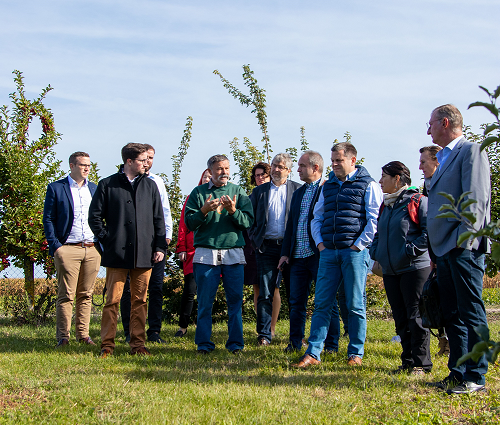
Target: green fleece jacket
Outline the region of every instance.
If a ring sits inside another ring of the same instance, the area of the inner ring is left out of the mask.
[[[245,243],[242,232],[253,224],[254,218],[252,205],[249,198],[241,187],[232,183],[228,183],[224,186],[220,187],[213,186],[209,189],[210,182],[202,185],[195,187],[191,193],[185,208],[185,223],[189,230],[193,231],[194,235],[194,246],[215,249],[227,249],[244,247]],[[224,195],[228,195],[232,200],[236,194],[236,210],[233,215],[229,215],[227,211],[221,205],[218,210],[209,212],[206,216],[201,212],[201,209],[207,199],[212,194],[211,200],[219,199]]]

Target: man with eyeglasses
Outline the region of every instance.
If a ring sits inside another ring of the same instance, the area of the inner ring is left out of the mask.
[[[253,207],[255,221],[249,232],[249,236],[256,253],[259,281],[259,295],[257,303],[257,323],[258,343],[261,347],[270,345],[272,338],[271,330],[272,306],[275,289],[279,284],[278,279],[279,271],[278,267],[281,256],[281,251],[292,195],[301,185],[288,179],[293,162],[291,156],[287,153],[279,153],[273,159],[271,166],[271,181],[255,187],[250,197]],[[283,273],[287,295],[287,301],[289,298],[289,274],[288,269],[284,264]]]
[[[57,274],[58,286],[56,305],[56,327],[57,347],[61,347],[69,344],[72,313],[75,299],[76,303],[75,324],[77,341],[89,345],[95,345],[89,335],[89,327],[92,295],[95,281],[100,265],[100,256],[94,245],[94,236],[88,225],[88,209],[97,186],[88,180],[88,176],[91,166],[89,154],[84,152],[75,152],[69,158],[70,174],[64,178],[48,185],[44,204],[43,223],[50,254],[53,256]]]
[[[480,339],[473,328],[482,325],[488,325],[482,295],[485,255],[489,247],[487,238],[481,237],[467,240],[457,247],[459,235],[470,230],[466,224],[453,218],[438,218],[440,207],[449,201],[439,193],[445,192],[457,199],[464,193],[468,192],[463,201],[476,200],[466,208],[467,212],[473,213],[476,219],[473,230],[477,231],[490,222],[491,187],[490,182],[490,169],[486,150],[481,151],[479,144],[467,141],[462,132],[463,119],[459,110],[454,105],[448,104],[434,109],[429,120],[427,134],[431,136],[433,143],[443,148],[436,154],[439,165],[430,182],[428,193],[428,208],[427,225],[430,245],[436,258],[433,259],[437,267],[437,277],[440,296],[440,306],[442,310],[450,348],[448,365],[449,375],[440,381],[429,383],[429,385],[441,390],[447,390],[447,394],[466,394],[484,390],[488,364],[484,354],[476,364],[470,360],[459,366],[455,365],[459,358],[469,352]]]
[[[106,267],[106,302],[103,309],[101,325],[101,357],[107,357],[114,352],[119,305],[127,275],[130,276],[131,305],[130,322],[130,354],[149,355],[149,351],[145,346],[146,333],[145,326],[147,311],[147,291],[153,265],[163,260],[166,249],[166,231],[160,194],[154,181],[146,177],[145,173],[148,160],[146,145],[135,143],[129,143],[121,149],[123,164],[118,172],[100,181],[89,209],[89,225],[102,247],[102,265]]]

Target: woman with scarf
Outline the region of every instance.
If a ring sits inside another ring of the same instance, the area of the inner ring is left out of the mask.
[[[423,375],[432,369],[429,347],[430,343],[430,331],[422,326],[418,305],[424,284],[431,270],[427,244],[427,198],[419,194],[418,190],[411,188],[410,170],[400,161],[393,161],[382,167],[382,176],[379,182],[384,193],[384,202],[380,209],[377,233],[370,248],[370,257],[379,262],[382,268],[384,285],[392,311],[397,333],[401,337],[402,352],[401,356],[402,364],[394,373],[410,373],[416,375]]]

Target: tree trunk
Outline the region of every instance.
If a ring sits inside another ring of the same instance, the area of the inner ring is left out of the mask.
[[[34,307],[35,291],[34,264],[29,257],[24,257],[24,261],[25,289],[28,297],[28,305],[30,310],[33,310]]]

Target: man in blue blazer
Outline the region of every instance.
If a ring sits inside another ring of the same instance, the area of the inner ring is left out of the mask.
[[[91,165],[89,155],[84,152],[75,152],[69,157],[70,174],[66,177],[48,185],[44,205],[43,223],[50,253],[54,258],[58,282],[58,290],[56,304],[56,323],[57,347],[69,344],[73,304],[76,297],[76,307],[75,320],[77,341],[90,345],[95,345],[89,335],[89,327],[92,295],[96,276],[100,267],[100,256],[94,245],[94,236],[88,225],[88,213],[90,202],[97,186],[87,180]]]
[[[473,199],[477,201],[466,208],[476,216],[475,231],[488,223],[490,219],[491,190],[490,185],[490,169],[486,151],[481,151],[479,144],[468,142],[462,132],[463,121],[461,113],[455,106],[448,104],[434,109],[428,124],[428,133],[436,144],[443,148],[437,155],[439,166],[430,183],[428,209],[428,227],[429,241],[436,257],[437,277],[446,332],[449,340],[450,352],[448,366],[451,373],[441,381],[430,383],[430,385],[453,394],[469,393],[484,390],[488,364],[484,356],[476,363],[469,361],[457,367],[456,362],[463,355],[472,350],[473,345],[481,340],[474,330],[476,326],[487,325],[485,309],[482,299],[482,293],[485,253],[488,249],[488,242],[486,238],[470,239],[457,247],[457,240],[463,232],[470,230],[465,224],[453,218],[436,218],[441,213],[438,209],[449,201],[438,193],[445,192],[453,195],[456,200],[465,192],[472,192],[464,199]]]
[[[272,303],[279,273],[278,266],[281,255],[281,248],[293,192],[300,187],[299,183],[288,180],[293,162],[291,156],[286,153],[280,153],[274,157],[271,166],[271,181],[255,187],[250,197],[253,206],[255,221],[249,232],[249,236],[256,253],[259,281],[259,295],[257,303],[257,323],[258,343],[262,346],[268,346],[272,339],[271,331]],[[288,273],[284,272],[285,287],[288,286]]]

